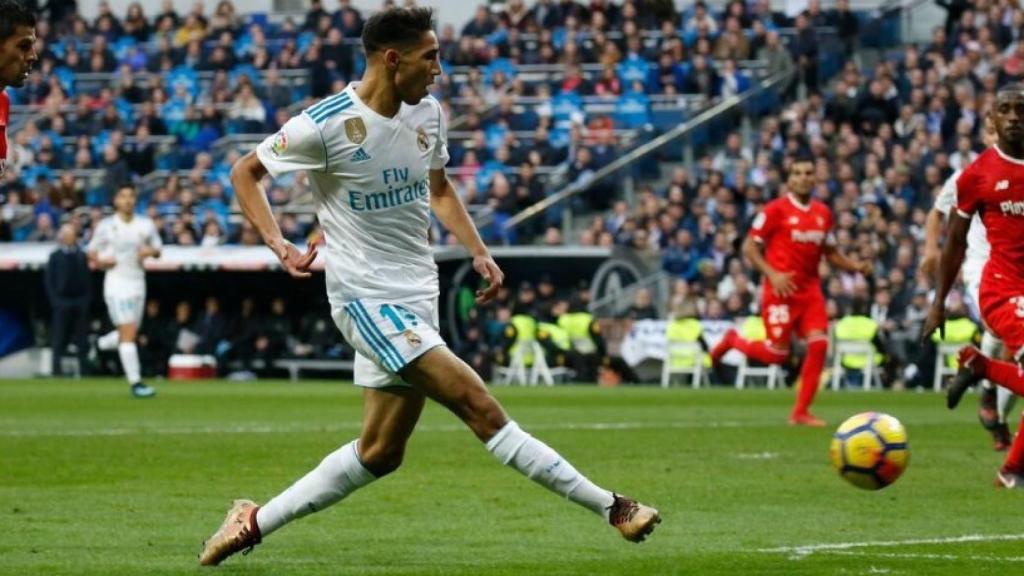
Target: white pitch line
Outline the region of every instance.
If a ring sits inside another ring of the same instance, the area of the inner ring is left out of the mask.
[[[825,551],[826,554],[856,557],[875,558],[908,559],[949,560],[965,560],[999,562],[1024,562],[1024,556],[1016,556],[1004,557],[988,555],[970,555],[966,556],[951,554],[907,553],[889,553],[865,551],[839,550]]]
[[[1009,541],[1024,540],[1024,534],[1002,534],[988,535],[972,534],[952,537],[902,540],[898,541],[873,541],[834,543],[823,543],[798,546],[790,546],[755,550],[758,552],[788,554],[793,558],[802,558],[816,552],[830,552],[860,548],[893,547],[918,545],[947,544],[978,542]]]
[[[130,427],[75,429],[0,430],[0,437],[92,437],[154,434],[159,435],[252,434],[306,433],[311,432],[336,432],[359,429],[362,422],[343,422],[323,425],[281,425],[277,426],[254,424],[223,426]],[[596,430],[684,429],[707,428],[739,428],[772,426],[778,423],[773,421],[760,423],[723,421],[723,422],[608,422],[522,425],[529,430]],[[463,424],[419,425],[416,430],[422,432],[462,432],[468,430]]]

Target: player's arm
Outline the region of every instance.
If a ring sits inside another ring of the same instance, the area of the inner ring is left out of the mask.
[[[792,279],[793,274],[776,270],[768,263],[764,256],[763,245],[753,236],[747,236],[743,243],[742,250],[743,254],[768,281],[777,295],[787,297],[794,293],[796,286]]]
[[[866,275],[870,274],[873,268],[870,262],[863,262],[855,260],[840,252],[834,244],[830,242],[825,245],[824,253],[827,261],[832,265],[849,272],[858,272]]]
[[[921,338],[923,343],[938,328],[944,337],[945,311],[945,301],[954,283],[963,260],[967,244],[967,235],[970,224],[970,218],[958,213],[950,216],[948,236],[942,252],[937,278],[937,290],[930,310],[922,330]]]
[[[939,245],[939,239],[942,234],[945,216],[939,209],[934,208],[928,212],[925,224],[925,233],[924,252],[920,266],[920,271],[927,276],[931,276],[935,274],[941,254],[941,249]]]
[[[159,258],[162,250],[162,242],[155,225],[151,223],[149,232],[148,232],[145,244],[138,249],[138,257],[140,264],[147,258]]]
[[[273,215],[265,190],[260,182],[268,172],[255,151],[251,151],[237,161],[232,168],[230,176],[240,208],[247,219],[251,222],[262,238],[265,244],[272,250],[288,273],[294,277],[303,278],[311,276],[309,269],[317,254],[315,245],[311,244],[304,255],[293,244],[285,239]]]
[[[925,237],[924,252],[920,266],[920,270],[927,276],[932,276],[936,273],[941,254],[939,240],[942,235],[945,222],[956,203],[956,183],[961,173],[957,172],[950,176],[943,185],[936,199],[932,210],[928,213],[925,224]]]
[[[293,277],[302,278],[311,276],[309,269],[317,255],[315,243],[311,243],[304,255],[284,237],[274,217],[261,181],[268,174],[274,177],[300,170],[324,171],[327,165],[327,152],[318,126],[304,113],[289,119],[279,132],[267,138],[257,146],[256,150],[248,153],[237,161],[232,168],[230,177],[241,209],[245,216],[253,225],[265,243],[278,258],[283,268]]]
[[[105,250],[109,244],[107,225],[102,221],[97,227],[86,251],[87,259],[90,269],[104,271],[113,268],[116,264],[116,258],[102,258],[98,255]]]
[[[431,209],[445,228],[456,236],[460,243],[467,248],[473,259],[473,267],[488,283],[487,288],[476,292],[476,303],[485,303],[493,299],[503,282],[504,275],[491,256],[489,250],[483,242],[462,201],[448,178],[444,168],[430,170],[430,199]]]

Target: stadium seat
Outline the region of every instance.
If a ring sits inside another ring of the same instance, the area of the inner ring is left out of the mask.
[[[831,383],[832,390],[839,390],[843,376],[848,372],[843,362],[844,356],[849,355],[862,356],[867,360],[864,367],[857,371],[861,372],[863,380],[863,388],[868,391],[874,384],[881,388],[881,374],[876,370],[880,356],[876,351],[874,345],[870,342],[837,340],[834,344]]]

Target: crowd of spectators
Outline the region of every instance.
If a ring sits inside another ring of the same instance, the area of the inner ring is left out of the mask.
[[[817,173],[815,197],[827,203],[835,215],[834,235],[840,250],[874,262],[874,279],[820,267],[830,316],[833,320],[860,308],[867,310],[894,344],[889,352],[908,367],[916,360],[902,344],[916,335],[927,311],[932,278],[918,270],[923,257],[925,218],[946,179],[973,160],[982,149],[983,119],[998,86],[1020,79],[1024,72],[1024,12],[1011,1],[978,0],[953,19],[949,26],[937,27],[929,44],[905,47],[866,70],[849,61],[831,87],[788,104],[779,115],[761,120],[752,141],[744,142],[738,133],[729,136],[721,150],[698,159],[693,173],[677,168],[665,186],[643,188],[633,205],[618,201],[607,214],[596,217],[576,240],[580,245],[627,245],[669,274],[674,283],[668,308],[673,315],[715,319],[744,317],[758,311],[759,279],[739,251],[754,216],[765,203],[785,192],[785,170],[796,152],[809,152],[815,158]]]
[[[77,208],[109,206],[111,190],[130,180],[141,184],[141,209],[158,205],[171,244],[241,242],[245,235],[238,218],[232,219],[233,193],[228,176],[231,163],[260,136],[276,131],[287,118],[317,99],[337,91],[360,74],[364,64],[358,41],[365,15],[348,0],[312,1],[304,18],[277,20],[260,13],[239,14],[230,0],[220,0],[210,12],[201,1],[182,14],[166,1],[158,14],[147,14],[138,2],[119,15],[104,1],[90,22],[62,2],[53,2],[37,30],[40,65],[23,89],[8,90],[16,110],[8,172],[0,183],[0,240],[49,240],[55,226]],[[835,25],[851,15],[844,4],[825,15],[813,0],[809,16],[790,20],[770,9],[770,2],[734,0],[718,13],[699,2],[681,12],[668,0],[541,1],[528,8],[522,0],[510,0],[499,12],[482,4],[461,31],[447,24],[438,32],[444,71],[433,91],[452,112],[453,128],[466,136],[450,139],[451,171],[467,203],[491,207],[500,220],[537,202],[559,185],[586,178],[639,139],[624,132],[652,130],[651,99],[695,94],[711,98],[744,90],[752,81],[739,62],[760,57],[774,72],[795,63],[806,71],[806,85],[815,86],[818,54],[812,26]],[[269,194],[272,204],[308,213],[308,196],[300,176],[276,181]],[[616,189],[600,187],[572,207],[583,211],[607,208]],[[532,64],[553,65],[555,70],[545,81],[523,79],[518,68]],[[558,213],[513,237],[493,240],[526,242],[540,237]],[[612,105],[614,112],[592,112],[584,100],[595,98]],[[252,134],[244,147],[225,142],[223,136]],[[784,48],[778,32],[786,25],[796,29]],[[311,223],[300,218],[299,238],[306,236]],[[439,230],[437,243],[450,240]],[[551,232],[546,241],[561,241]]]
[[[674,278],[671,311],[711,318],[745,315],[757,310],[758,279],[739,255],[739,246],[757,210],[783,191],[786,166],[796,151],[808,151],[817,159],[818,196],[834,210],[838,248],[875,262],[875,280],[823,270],[830,314],[837,317],[866,300],[887,332],[910,333],[920,323],[930,279],[920,274],[924,218],[944,180],[980,151],[982,118],[998,85],[1024,76],[1024,12],[1009,0],[975,0],[958,7],[927,43],[893,50],[871,67],[858,66],[858,19],[843,0],[827,11],[815,0],[793,20],[771,10],[768,0],[733,0],[719,13],[698,2],[680,12],[670,0],[539,1],[529,8],[522,0],[508,0],[500,12],[481,5],[461,30],[446,25],[438,32],[445,71],[434,91],[450,110],[459,109],[450,167],[460,193],[471,204],[489,206],[500,220],[540,201],[558,184],[584,180],[623,152],[627,131],[650,135],[652,100],[695,94],[711,98],[741,91],[751,82],[740,63],[758,57],[774,72],[796,65],[799,74],[786,93],[802,84],[806,98],[788,100],[778,112],[756,119],[753,137],[745,140],[737,130],[696,160],[692,171],[675,167],[664,185],[643,184],[633,203],[620,199],[614,186],[596,187],[569,207],[581,213],[599,210],[588,228],[563,238],[558,209],[522,232],[519,241],[629,247]],[[270,22],[263,14],[238,15],[229,0],[222,0],[209,15],[201,4],[180,15],[168,3],[159,14],[146,15],[136,3],[121,17],[102,2],[99,16],[89,23],[72,11],[58,10],[38,26],[42,64],[24,89],[10,91],[14,104],[30,106],[34,114],[13,133],[10,168],[0,184],[0,240],[48,240],[76,208],[87,237],[113,187],[167,167],[178,171],[145,189],[139,204],[157,221],[167,244],[259,243],[253,230],[231,217],[233,197],[227,171],[242,150],[212,146],[225,134],[273,132],[301,104],[341,89],[362,70],[358,38],[364,15],[344,0],[331,7],[314,0],[303,21]],[[819,75],[824,54],[814,32],[821,26],[835,27],[845,64],[833,80]],[[298,175],[269,187],[269,199],[276,208],[294,207],[304,177]],[[293,215],[284,217],[288,236],[300,241],[317,233],[315,222]],[[527,80],[517,69],[528,64],[558,65],[559,71],[542,81]],[[290,70],[309,70],[308,82],[293,86],[284,80]],[[102,168],[99,184],[66,171]],[[611,104],[611,112],[594,113],[583,102],[596,98]],[[175,155],[157,154],[159,137],[172,137]],[[109,74],[110,82],[88,83],[89,73]],[[452,241],[438,229],[435,242]]]

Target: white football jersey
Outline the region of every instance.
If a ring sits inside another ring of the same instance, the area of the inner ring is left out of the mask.
[[[293,171],[306,170],[311,184],[319,221],[326,237],[326,282],[329,301],[335,307],[359,298],[390,300],[416,300],[436,297],[439,292],[437,270],[427,236],[430,224],[429,170],[444,168],[448,161],[446,124],[440,104],[430,95],[414,106],[402,105],[394,119],[379,115],[360,100],[354,82],[341,92],[314,105],[288,121],[279,132],[265,139],[257,148],[257,156],[273,178]]]
[[[144,288],[144,269],[138,258],[138,250],[145,246],[161,249],[162,243],[159,234],[152,220],[145,216],[135,215],[127,222],[115,214],[100,221],[88,246],[88,250],[96,253],[102,258],[113,257],[116,261],[115,266],[107,270],[105,276],[105,294],[122,286],[129,288],[141,284]]]
[[[971,282],[973,278],[979,281],[982,270],[989,257],[991,248],[987,238],[987,231],[977,212],[972,218],[968,232],[966,253],[962,268],[963,276],[966,282]],[[955,208],[957,201],[957,192],[956,183],[963,170],[957,170],[947,179],[935,201],[934,207],[948,218],[951,211]]]

